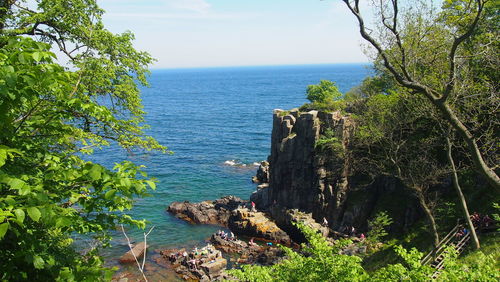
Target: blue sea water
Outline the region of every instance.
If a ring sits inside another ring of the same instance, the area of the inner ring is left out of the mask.
[[[342,93],[360,83],[371,71],[366,64],[336,64],[325,65],[205,68],[153,70],[149,80],[151,87],[142,89],[143,103],[147,114],[146,119],[152,128],[147,132],[172,151],[173,155],[154,153],[143,155],[130,155],[118,148],[108,148],[95,154],[94,160],[107,165],[127,159],[146,165],[148,174],[158,179],[157,189],[151,193],[151,197],[139,199],[130,214],[137,218],[147,219],[155,228],[147,239],[153,249],[199,244],[217,230],[216,226],[198,226],[189,224],[177,219],[166,212],[166,208],[171,202],[188,200],[194,202],[213,199],[226,195],[234,195],[247,199],[256,188],[251,179],[257,167],[252,164],[266,159],[270,149],[273,108],[290,109],[306,103],[305,94],[307,85],[316,84],[322,79],[335,81]],[[127,248],[118,238],[114,246],[106,255],[111,257],[125,252]],[[128,233],[137,240],[141,240],[142,231],[130,229]],[[246,166],[231,166],[224,162],[233,160]],[[114,236],[123,238],[118,231]]]

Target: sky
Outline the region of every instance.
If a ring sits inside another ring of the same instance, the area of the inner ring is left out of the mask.
[[[108,29],[116,33],[131,30],[136,36],[135,45],[137,49],[149,52],[157,60],[151,68],[168,68],[273,65],[345,63],[367,62],[368,58],[363,54],[361,46],[362,42],[355,19],[340,0],[115,0],[98,0],[98,4],[106,11],[103,20]]]

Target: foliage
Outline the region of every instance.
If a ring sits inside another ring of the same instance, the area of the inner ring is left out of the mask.
[[[384,266],[370,274],[361,267],[361,259],[356,256],[349,256],[340,254],[341,250],[352,242],[342,240],[336,241],[333,246],[318,233],[306,226],[299,224],[299,228],[304,232],[309,243],[303,245],[299,253],[282,246],[287,256],[283,261],[272,266],[244,265],[240,270],[230,270],[230,274],[242,281],[432,281],[431,276],[435,270],[429,266],[420,264],[423,254],[415,248],[408,250],[398,245],[394,246],[394,250],[401,262]],[[480,259],[471,264],[465,264],[459,261],[453,249],[448,249],[445,267],[438,276],[439,281],[497,281],[499,277],[495,267],[495,261],[491,255],[482,255]]]
[[[315,85],[308,85],[306,94],[308,100],[312,102],[324,103],[329,101],[338,100],[342,95],[336,86],[334,82],[326,80],[320,80],[320,83]]]
[[[316,142],[315,144],[315,148],[323,152],[327,151],[332,153],[336,156],[341,157],[343,157],[344,153],[344,150],[342,142],[335,135],[335,134],[332,129],[328,128],[324,132]]]
[[[391,264],[381,268],[374,272],[371,278],[375,281],[425,281],[430,280],[429,276],[433,273],[432,268],[421,264],[420,261],[423,258],[422,253],[419,252],[414,248],[408,251],[401,246],[395,246],[394,249],[395,253],[403,260],[403,263]]]
[[[324,112],[328,112],[343,111],[346,107],[346,101],[345,101],[341,99],[336,101],[332,100],[328,100],[323,102],[318,102],[306,103],[298,109],[302,112],[307,112],[313,110],[315,110]]]
[[[367,240],[368,242],[373,244],[378,242],[384,237],[389,234],[388,233],[385,227],[388,227],[393,222],[392,220],[385,211],[383,211],[376,214],[373,219],[368,222],[369,231],[367,234]]]
[[[493,132],[498,132],[498,125],[496,113],[499,74],[498,69],[498,1],[470,0],[456,0],[444,1],[442,9],[436,9],[434,1],[381,1],[373,3],[375,20],[373,25],[365,18],[359,6],[360,0],[343,0],[346,5],[358,22],[362,37],[369,42],[375,64],[384,73],[388,73],[411,96],[419,96],[424,98],[429,107],[439,113],[439,119],[435,119],[434,123],[443,124],[454,129],[442,134],[452,138],[455,133],[459,138],[453,141],[462,146],[478,172],[489,181],[490,185],[498,189],[500,185],[500,179],[495,171],[498,153],[498,136]]]
[[[0,243],[2,247],[0,251],[0,280],[14,281],[27,280],[43,281],[56,280],[107,280],[112,273],[104,267],[96,247],[108,246],[109,232],[118,222],[144,228],[145,222],[133,219],[124,212],[132,207],[134,197],[147,196],[148,187],[155,189],[154,179],[148,179],[142,167],[127,161],[115,164],[112,169],[84,160],[82,155],[92,153],[93,148],[109,145],[111,141],[127,149],[167,150],[152,138],[144,135],[143,112],[137,83],[146,85],[147,66],[152,60],[148,54],[136,51],[132,46],[133,36],[129,33],[115,35],[104,29],[101,19],[102,12],[93,0],[43,0],[24,7],[25,1],[3,1],[0,10]],[[82,253],[75,251],[70,236],[75,233],[88,234],[95,240],[95,247]],[[51,44],[56,45],[70,59],[71,71],[55,62],[56,55],[50,51]]]
[[[380,94],[389,94],[389,91],[395,87],[395,82],[388,74],[384,73],[379,69],[375,68],[377,75],[365,78],[360,85],[354,87],[347,92],[344,97],[345,100],[350,102],[356,100],[368,98]]]
[[[440,273],[438,277],[440,281],[460,281],[458,280],[467,281],[498,281],[500,277],[493,254],[489,255],[485,255],[478,251],[478,254],[473,262],[467,264],[460,262],[457,258],[458,255],[453,248],[449,248],[446,252],[445,264],[444,265],[445,269]]]
[[[303,243],[301,253],[296,253],[291,249],[286,247],[282,247],[288,258],[279,263],[269,267],[244,265],[241,270],[232,270],[229,272],[240,280],[247,281],[362,281],[366,274],[361,266],[361,258],[354,256],[350,256],[338,254],[341,249],[351,242],[347,241],[337,241],[335,245],[330,245],[319,233],[300,223],[298,226],[305,235],[308,241],[308,245]]]
[[[493,208],[496,210],[498,211],[496,212],[500,211],[500,205],[497,203],[493,203]],[[500,215],[496,213],[494,214],[493,215],[493,219],[496,221],[500,221]]]

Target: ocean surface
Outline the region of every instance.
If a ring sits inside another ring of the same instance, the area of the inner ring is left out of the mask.
[[[269,155],[273,108],[290,109],[306,103],[305,94],[307,85],[316,84],[322,79],[333,80],[343,93],[360,83],[371,71],[368,65],[358,64],[336,64],[327,65],[204,68],[153,70],[149,79],[150,87],[142,89],[143,103],[147,113],[146,120],[152,126],[148,133],[175,153],[171,155],[155,153],[131,155],[118,148],[107,148],[95,154],[91,159],[108,166],[126,159],[146,165],[146,172],[158,180],[156,191],[152,191],[150,197],[137,200],[134,209],[128,213],[136,218],[148,220],[155,228],[148,238],[148,242],[152,249],[199,245],[220,227],[203,225],[192,225],[177,219],[166,212],[166,208],[171,202],[188,200],[193,202],[215,199],[225,195],[235,195],[247,200],[257,186],[250,181],[257,168],[254,164],[266,159]],[[128,250],[121,233],[116,231],[113,247],[105,252],[105,256],[112,259]],[[127,233],[137,241],[142,240],[142,231],[129,229]]]

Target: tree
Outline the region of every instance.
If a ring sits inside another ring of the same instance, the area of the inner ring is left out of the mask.
[[[147,188],[155,188],[155,182],[142,171],[142,167],[129,162],[116,163],[113,169],[84,160],[81,154],[91,154],[93,149],[115,143],[126,149],[167,150],[152,138],[144,135],[144,117],[137,83],[146,85],[147,65],[153,61],[148,54],[136,51],[132,46],[133,36],[129,33],[115,35],[104,29],[101,19],[102,12],[93,0],[39,0],[34,8],[23,1],[1,1],[0,10],[0,232],[1,280],[105,280],[112,273],[103,266],[96,247],[82,254],[74,250],[70,236],[75,233],[88,234],[96,240],[96,246],[106,246],[109,239],[108,231],[120,223],[144,227],[146,222],[133,219],[123,211],[132,207],[134,197],[147,196]],[[72,71],[55,62],[56,55],[49,50],[54,45],[69,59]]]
[[[484,151],[478,143],[482,133],[473,130],[460,113],[461,106],[456,98],[462,93],[471,94],[478,83],[469,84],[459,82],[464,81],[482,82],[475,77],[475,73],[468,68],[481,53],[491,47],[478,44],[474,45],[474,49],[464,47],[478,30],[489,19],[485,17],[485,9],[495,5],[486,0],[473,0],[465,1],[457,0],[447,1],[444,7],[444,14],[435,14],[431,2],[430,7],[425,5],[421,1],[409,3],[405,6],[398,0],[381,1],[377,8],[377,14],[380,24],[374,28],[368,28],[359,6],[359,0],[342,0],[358,21],[361,35],[375,50],[378,57],[382,62],[387,71],[392,75],[399,84],[414,94],[423,95],[440,114],[445,121],[454,129],[465,143],[477,171],[482,174],[495,189],[500,188],[500,179],[494,169],[495,164],[488,164]],[[496,82],[482,87],[490,87],[489,93],[495,93]],[[454,25],[442,20],[443,15],[447,20],[453,21]],[[472,56],[463,50],[475,50]],[[498,35],[498,28],[493,34]],[[451,14],[453,18],[445,16]]]
[[[439,158],[439,152],[443,150],[443,139],[440,135],[440,129],[434,121],[431,108],[418,97],[410,96],[401,88],[390,89],[389,94],[380,94],[369,97],[365,102],[365,106],[358,110],[355,116],[357,127],[354,137],[353,148],[354,152],[353,163],[353,169],[359,173],[368,175],[372,179],[382,174],[397,177],[404,185],[412,190],[419,202],[429,222],[434,245],[437,246],[439,242],[439,234],[433,211],[437,196],[432,197],[428,191],[431,186],[439,183],[449,171],[445,168],[444,161]]]
[[[315,85],[309,85],[307,88],[307,99],[312,102],[322,103],[326,103],[340,98],[342,95],[335,85],[335,83],[331,81],[325,80],[321,80],[319,84]]]

